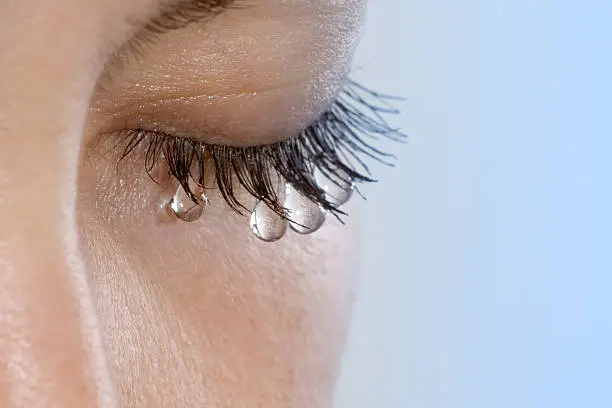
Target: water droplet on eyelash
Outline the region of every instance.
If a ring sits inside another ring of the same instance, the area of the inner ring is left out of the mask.
[[[251,230],[255,236],[264,241],[269,242],[277,241],[283,237],[287,229],[287,220],[282,217],[267,206],[263,201],[259,201],[252,213],[250,219],[250,226]]]
[[[355,183],[351,177],[345,172],[341,170],[336,170],[328,171],[327,174],[317,167],[314,172],[314,178],[316,183],[325,193],[326,199],[334,206],[338,207],[349,201],[355,189]]]
[[[190,196],[186,192],[183,187],[179,185],[178,189],[172,198],[168,203],[169,210],[179,219],[186,222],[193,222],[199,219],[202,215],[204,210],[208,205],[208,199],[206,196],[202,187],[190,181],[190,188],[198,199],[198,202],[194,202]]]
[[[289,213],[288,217],[290,221],[290,225],[293,230],[300,234],[309,234],[315,232],[324,224],[326,217],[326,211],[318,204],[312,201],[300,193],[291,185],[287,183],[286,190],[286,196],[284,204]]]

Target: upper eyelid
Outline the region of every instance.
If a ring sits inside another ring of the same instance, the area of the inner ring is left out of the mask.
[[[101,92],[96,91],[91,98],[91,117],[97,133],[113,131],[124,127],[157,129],[174,132],[183,136],[203,135],[203,139],[226,139],[224,144],[247,145],[282,140],[302,129],[331,104],[345,79],[349,66],[351,53],[333,52],[336,39],[326,36],[315,42],[308,29],[291,25],[295,20],[285,2],[262,2],[260,7],[236,0],[232,4],[243,9],[171,32],[145,52],[141,60],[130,60],[106,85]],[[308,59],[308,64],[301,58],[303,49],[309,50],[305,55],[330,53],[330,58]],[[276,46],[274,39],[286,33],[285,46]],[[274,18],[271,23],[264,17],[268,14]],[[181,103],[190,97],[188,103]]]
[[[239,146],[248,146],[273,143],[284,140],[298,133],[313,122],[323,113],[333,106],[347,79],[344,77],[337,90],[315,103],[300,100],[299,105],[303,107],[296,113],[279,114],[284,108],[272,108],[278,99],[289,102],[295,101],[294,91],[288,91],[284,88],[260,89],[250,92],[219,94],[208,94],[201,92],[178,94],[174,96],[157,96],[150,98],[143,98],[138,94],[127,102],[114,102],[112,98],[101,99],[99,105],[94,105],[91,112],[96,118],[96,132],[105,134],[125,129],[137,129],[162,132],[210,143]],[[300,87],[302,83],[296,82],[291,89]],[[235,109],[238,103],[243,107],[239,110]]]

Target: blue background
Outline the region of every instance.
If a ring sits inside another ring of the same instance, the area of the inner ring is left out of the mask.
[[[354,77],[378,90],[405,96],[402,116],[394,121],[411,136],[408,146],[387,145],[399,155],[396,169],[376,168],[380,183],[366,188],[369,201],[361,205],[361,282],[336,402],[338,408],[454,407],[485,408],[612,407],[612,136],[612,1],[372,0],[370,4],[363,42],[357,54]]]

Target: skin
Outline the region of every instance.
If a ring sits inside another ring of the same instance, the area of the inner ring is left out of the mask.
[[[331,220],[313,236],[289,235],[276,244],[263,243],[250,234],[247,218],[233,213],[215,191],[209,192],[210,205],[202,219],[188,225],[170,217],[160,209],[175,187],[169,179],[155,184],[144,174],[142,154],[134,154],[119,164],[113,147],[117,131],[135,126],[169,131],[215,143],[256,146],[285,138],[306,125],[332,101],[347,70],[358,33],[363,6],[360,0],[263,0],[163,35],[138,59],[126,57],[124,46],[158,11],[163,2],[148,0],[3,0],[0,10],[0,176],[0,407],[300,407],[308,408],[329,407],[345,334],[352,289],[354,220],[344,227]]]

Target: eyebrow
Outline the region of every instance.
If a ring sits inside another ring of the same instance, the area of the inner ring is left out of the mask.
[[[144,26],[144,30],[155,33],[162,33],[169,30],[178,29],[182,28],[192,23],[205,19],[214,17],[231,8],[237,8],[236,0],[180,0],[173,4],[162,7],[158,15],[152,19]]]

